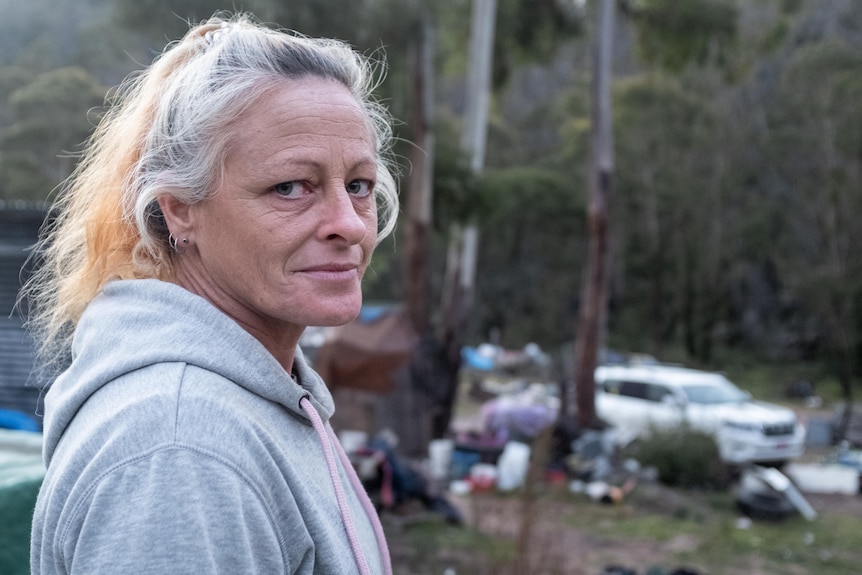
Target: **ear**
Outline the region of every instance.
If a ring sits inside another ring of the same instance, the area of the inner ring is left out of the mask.
[[[158,203],[163,214],[170,233],[176,238],[180,238],[189,237],[193,229],[193,219],[191,205],[183,203],[172,195],[164,195],[158,197]]]

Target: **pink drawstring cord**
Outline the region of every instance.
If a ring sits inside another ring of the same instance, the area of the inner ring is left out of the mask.
[[[352,464],[328,424],[325,425],[307,397],[301,397],[300,405],[310,419],[322,446],[339,508],[341,513],[345,530],[361,575],[371,575],[368,565],[360,545],[349,511],[346,495],[338,473],[335,457],[333,453],[333,444],[352,485],[366,512],[373,527],[378,544],[385,575],[392,575],[390,558],[384,534],[376,512],[361,483],[353,468]]]
[[[337,438],[328,421],[325,425],[334,441],[335,448],[340,457],[343,467],[348,470],[347,473],[353,488],[361,502],[372,524],[375,534],[382,559],[385,575],[392,575],[391,560],[385,535],[376,510],[359,478],[354,469],[352,463]]]

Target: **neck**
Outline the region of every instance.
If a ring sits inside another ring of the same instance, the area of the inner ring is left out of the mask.
[[[241,327],[261,343],[272,355],[289,375],[292,369],[297,345],[305,327],[301,326],[266,318],[261,316],[246,308],[240,306],[222,305],[222,302],[232,303],[229,298],[219,298],[217,293],[210,289],[206,285],[194,281],[193,276],[185,274],[180,267],[175,274],[174,283],[203,298],[236,322]]]

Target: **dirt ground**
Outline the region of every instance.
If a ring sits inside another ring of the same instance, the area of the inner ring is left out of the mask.
[[[693,534],[679,533],[664,541],[657,541],[647,538],[626,538],[624,542],[587,528],[569,526],[564,518],[569,514],[578,512],[578,505],[602,505],[593,502],[566,503],[555,497],[535,501],[531,510],[525,511],[523,499],[488,492],[480,495],[447,496],[449,500],[462,512],[468,529],[510,541],[511,550],[516,548],[527,549],[528,558],[520,558],[530,567],[516,566],[511,554],[494,562],[463,551],[463,547],[431,549],[424,553],[415,549],[423,543],[408,535],[412,526],[424,519],[384,519],[392,550],[395,575],[421,575],[433,573],[440,575],[545,575],[601,575],[608,566],[619,565],[635,570],[638,575],[645,575],[650,566],[661,566],[669,573],[672,569],[687,568],[700,575],[710,575],[696,564],[673,564],[673,557],[680,553],[695,557],[702,547],[709,544]],[[806,498],[822,518],[844,515],[862,519],[862,495],[807,494]],[[699,503],[661,486],[639,486],[641,500],[651,501],[654,506],[679,506],[697,507]],[[811,575],[811,571],[788,562],[777,572],[774,566],[758,565],[756,559],[739,569],[726,568],[721,572],[725,575]],[[527,545],[519,547],[525,514],[533,518]],[[452,538],[464,536],[463,528],[447,527]],[[624,515],[638,513],[638,506],[630,506],[619,511]]]
[[[606,566],[615,564],[635,568],[642,566],[638,573],[643,574],[650,565],[662,565],[675,568],[682,565],[669,565],[669,556],[684,551],[696,553],[703,542],[696,537],[685,533],[681,533],[664,542],[629,539],[623,545],[595,535],[587,530],[567,527],[554,519],[559,516],[558,502],[545,502],[537,514],[538,518],[531,539],[538,544],[533,550],[538,561],[534,566],[537,573],[546,568],[573,575],[599,575]],[[512,527],[518,525],[519,502],[511,499],[503,500],[498,499],[483,506],[480,530],[516,539],[518,535]],[[820,515],[848,514],[862,519],[862,497],[852,497],[837,495],[810,495],[806,497]],[[470,525],[475,525],[477,520],[470,511],[471,505],[461,500],[459,507],[465,509]],[[754,571],[747,567],[737,575],[777,575],[773,572]]]
[[[397,575],[421,575],[433,573],[440,575],[557,575],[601,575],[609,565],[627,566],[639,575],[645,575],[651,566],[660,565],[668,573],[677,568],[687,567],[700,575],[711,575],[694,565],[672,565],[675,556],[697,557],[700,550],[711,545],[695,534],[682,532],[661,540],[644,537],[615,538],[607,536],[607,530],[574,525],[566,518],[578,513],[590,513],[589,506],[602,504],[566,496],[566,485],[557,487],[563,496],[539,497],[525,508],[524,498],[492,492],[462,495],[446,494],[447,499],[462,513],[468,530],[508,541],[510,554],[490,562],[479,553],[465,552],[463,546],[439,544],[423,551],[416,548],[423,546],[422,537],[410,536],[411,526],[422,519],[390,518],[384,521],[392,548],[394,569]],[[678,508],[693,509],[703,506],[705,520],[731,522],[743,517],[726,513],[719,519],[699,498],[655,484],[640,484],[617,512],[617,518],[647,510],[671,518]],[[862,521],[862,495],[806,494],[806,499],[825,521],[838,516],[855,518]],[[809,575],[814,572],[789,561],[776,572],[774,560],[763,559],[762,566],[756,556],[741,568],[722,568],[721,575]],[[809,449],[804,461],[820,461],[832,447]],[[807,410],[799,415],[806,421],[812,417],[828,417],[827,413]],[[450,528],[450,541],[465,535],[457,528]],[[469,415],[456,424],[461,427],[473,427]],[[514,558],[513,549],[526,550],[527,557]]]

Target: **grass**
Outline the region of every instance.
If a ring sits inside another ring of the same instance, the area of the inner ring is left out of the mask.
[[[620,505],[605,505],[561,490],[542,494],[543,505],[537,508],[543,522],[553,521],[557,533],[568,532],[581,534],[581,543],[569,549],[585,569],[574,573],[599,574],[601,564],[617,563],[635,569],[642,574],[653,564],[669,569],[687,565],[708,575],[740,575],[750,573],[769,575],[848,575],[858,573],[862,560],[862,522],[850,513],[843,513],[840,505],[811,522],[796,517],[779,522],[753,522],[742,527],[730,493],[673,491],[657,487],[637,489]],[[513,573],[515,538],[493,529],[486,517],[482,522],[482,532],[469,527],[456,528],[438,522],[412,527],[399,537],[415,550],[396,563],[396,575],[441,574],[445,572],[498,575]],[[542,564],[542,573],[569,573],[561,557],[541,554],[554,546],[540,538],[549,531],[538,531],[530,549],[537,549],[533,562]],[[517,507],[518,496],[481,495],[484,508],[497,504]]]
[[[698,503],[687,509],[677,509],[670,514],[644,511],[636,501],[623,508],[578,506],[578,511],[570,513],[566,519],[568,524],[617,541],[622,545],[633,539],[647,539],[666,543],[681,534],[699,542],[696,549],[671,553],[667,561],[679,563],[695,563],[712,575],[737,572],[758,564],[761,573],[785,573],[791,563],[798,573],[815,573],[819,575],[845,575],[858,572],[862,559],[859,543],[862,539],[862,526],[857,518],[830,515],[811,523],[797,517],[781,522],[755,522],[746,528],[738,528],[739,515],[734,511],[731,494],[698,495],[691,498]]]
[[[514,546],[507,539],[486,534],[468,527],[455,527],[440,521],[428,521],[396,529],[386,529],[396,575],[442,575],[448,573],[469,573],[479,575],[496,573],[504,566],[514,563]]]

